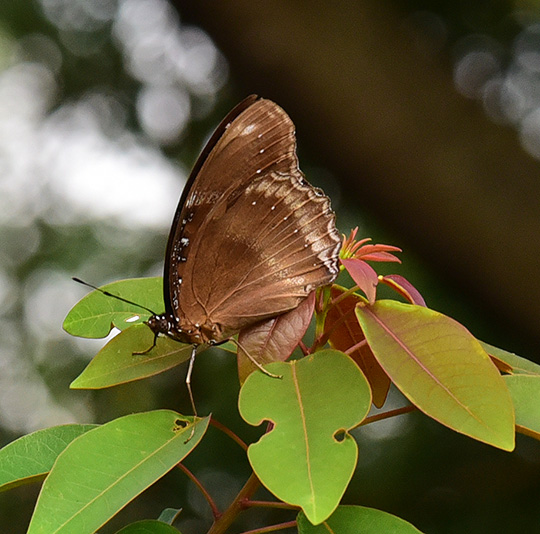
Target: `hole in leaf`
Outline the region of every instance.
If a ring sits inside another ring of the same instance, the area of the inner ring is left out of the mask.
[[[342,430],[338,430],[334,435],[334,439],[338,442],[343,442],[346,436],[346,432],[344,429],[340,429]]]
[[[135,316],[125,319],[126,324],[127,323],[129,323],[137,321],[141,317],[138,315],[133,315]]]
[[[176,419],[174,423],[174,425],[173,432],[177,432],[184,429],[188,426],[188,421],[183,420],[179,419]]]

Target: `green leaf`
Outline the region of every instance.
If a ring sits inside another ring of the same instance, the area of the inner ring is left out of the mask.
[[[473,438],[508,451],[514,449],[514,417],[512,400],[503,379],[480,344],[463,325],[444,315],[424,307],[392,301],[381,300],[372,305],[359,305],[356,310],[358,319],[374,355],[395,384],[410,401],[426,414],[447,426]]]
[[[215,345],[215,347],[226,351],[235,354],[237,353],[237,346],[234,341],[229,340],[229,341]]]
[[[540,365],[533,362],[508,351],[495,347],[484,342],[480,341],[480,343],[487,353],[508,364],[512,368],[512,372],[516,374],[540,375]]]
[[[164,336],[159,336],[156,340],[156,345],[148,354],[136,354],[132,352],[145,350],[152,345],[154,338],[153,332],[145,325],[139,324],[131,327],[112,338],[93,359],[85,369],[69,386],[73,389],[100,389],[152,376],[167,370],[189,359],[192,351],[192,345],[183,344]],[[206,346],[200,346],[202,350]]]
[[[523,433],[540,440],[540,376],[526,375],[522,374],[520,375],[506,375],[504,379],[510,391],[515,407],[516,425],[519,426]]]
[[[82,434],[96,427],[98,425],[84,425],[72,424],[59,426],[37,431],[17,439],[0,450],[0,492],[5,490],[44,479],[59,455],[73,440]]]
[[[301,511],[297,518],[298,534],[402,534],[422,534],[419,530],[406,521],[388,513],[375,509],[358,506],[339,506],[333,514],[324,522],[316,526],[310,523],[304,514]]]
[[[157,519],[161,522],[168,523],[166,524],[172,525],[174,522],[178,517],[182,511],[182,509],[166,508],[161,512],[159,518]]]
[[[183,416],[167,410],[129,415],[115,420],[89,431],[73,441],[59,456],[44,483],[27,534],[92,534],[129,502],[180,462],[198,443],[207,429],[209,418],[199,419]]]
[[[119,300],[94,290],[78,302],[70,311],[64,320],[63,327],[65,331],[75,336],[90,338],[102,338],[107,336],[114,326],[121,330],[142,322],[150,317],[150,312],[139,307]],[[164,310],[162,277],[143,278],[118,281],[105,285],[101,289],[146,307],[159,313]]]
[[[175,528],[163,522],[155,520],[143,520],[126,526],[116,533],[119,534],[179,534],[179,531]]]
[[[260,372],[251,373],[242,387],[239,400],[240,413],[249,424],[258,425],[265,420],[273,422],[274,428],[248,449],[248,457],[253,468],[262,483],[280,499],[288,503],[301,506],[311,523],[319,523],[325,520],[336,508],[352,476],[357,460],[357,444],[347,431],[357,425],[365,418],[371,403],[371,393],[367,381],[355,363],[343,353],[333,350],[324,350],[301,359],[285,363],[277,362],[265,366],[268,371],[278,374],[282,378],[273,378]]]

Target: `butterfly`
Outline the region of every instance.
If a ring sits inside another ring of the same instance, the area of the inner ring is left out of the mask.
[[[272,101],[252,95],[236,106],[219,125],[202,151],[188,179],[174,217],[166,250],[163,282],[165,309],[163,314],[151,316],[146,323],[156,336],[163,334],[183,343],[214,345],[230,338],[244,328],[294,309],[316,288],[331,283],[339,273],[338,258],[341,241],[329,200],[321,190],[310,185],[298,167],[294,124],[282,108]]]

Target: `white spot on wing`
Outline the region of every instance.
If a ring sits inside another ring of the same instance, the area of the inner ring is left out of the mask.
[[[255,128],[255,125],[253,124],[249,124],[251,125],[246,126],[242,132],[241,131],[240,135],[248,135],[252,133]]]

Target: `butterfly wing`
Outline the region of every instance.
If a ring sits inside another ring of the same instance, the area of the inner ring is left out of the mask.
[[[329,200],[323,193],[306,182],[298,167],[293,123],[282,109],[271,101],[251,99],[240,104],[219,128],[211,146],[203,152],[204,161],[194,167],[197,173],[189,186],[171,234],[167,258],[169,303],[183,330],[205,325],[209,328],[217,326],[212,336],[217,342],[246,326],[294,308],[315,288],[332,281],[338,273],[337,260],[340,242]]]
[[[208,222],[209,231],[225,228],[220,240],[208,252],[209,279],[203,284],[204,272],[197,273],[195,264],[192,274],[194,295],[206,314],[214,321],[236,331],[250,324],[294,308],[316,288],[332,281],[338,273],[337,262],[340,240],[334,224],[334,217],[327,198],[298,176],[272,172],[254,179],[238,196],[222,216]]]

